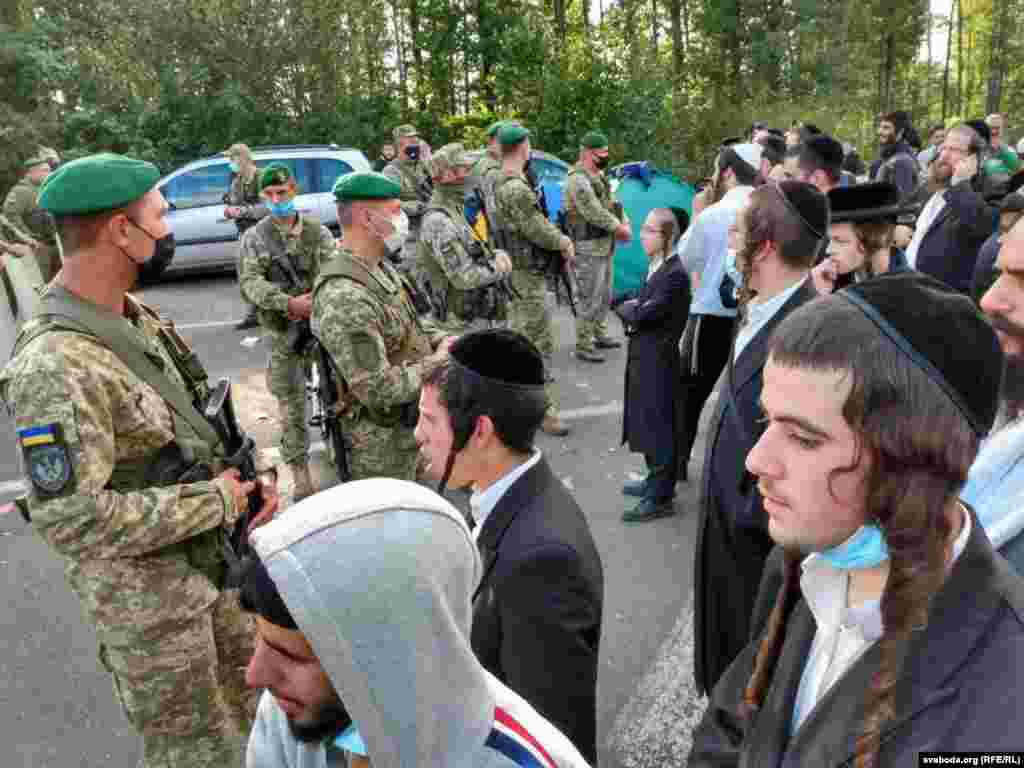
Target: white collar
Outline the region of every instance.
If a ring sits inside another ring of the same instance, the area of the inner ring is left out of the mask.
[[[476,541],[487,519],[503,495],[521,476],[538,463],[542,455],[539,449],[534,449],[533,453],[528,460],[517,466],[482,491],[474,491],[469,500],[471,510],[475,524],[473,534]]]

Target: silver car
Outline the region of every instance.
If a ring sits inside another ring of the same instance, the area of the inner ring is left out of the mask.
[[[170,274],[235,267],[239,237],[234,222],[225,218],[223,197],[230,187],[231,173],[227,156],[219,154],[186,165],[161,179],[157,186],[169,204],[168,222],[175,237],[175,255],[166,272]],[[338,177],[350,172],[371,170],[370,164],[361,150],[328,145],[290,145],[252,148],[253,156],[258,168],[273,162],[283,162],[290,167],[297,181],[300,194],[294,199],[298,210],[313,214],[334,231],[338,230],[335,202],[331,190]]]

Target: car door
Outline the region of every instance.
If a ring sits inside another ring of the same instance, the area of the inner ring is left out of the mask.
[[[179,272],[233,263],[238,235],[234,223],[225,219],[223,197],[230,187],[230,169],[226,159],[188,170],[170,178],[160,186],[160,190],[169,203],[168,222],[175,236],[176,246],[174,261],[168,271]]]

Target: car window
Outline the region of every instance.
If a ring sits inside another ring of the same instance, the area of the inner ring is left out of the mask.
[[[314,160],[309,158],[269,158],[256,161],[257,168],[262,168],[271,163],[280,163],[289,167],[298,185],[298,194],[306,194],[317,191],[315,183]]]
[[[331,192],[335,183],[339,177],[353,171],[353,168],[347,163],[337,159],[322,158],[314,160],[317,170],[317,181],[316,192]]]
[[[227,162],[201,167],[180,175],[168,181],[161,190],[165,198],[177,209],[184,209],[223,204],[223,196],[230,188],[230,170]]]
[[[551,182],[559,184],[565,181],[568,172],[564,165],[547,159],[537,157],[530,160],[535,172],[540,182]]]

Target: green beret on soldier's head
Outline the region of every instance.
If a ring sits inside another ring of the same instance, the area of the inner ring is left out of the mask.
[[[42,184],[38,201],[39,207],[56,216],[94,214],[123,207],[139,199],[156,186],[160,176],[159,170],[151,163],[111,153],[103,153],[88,156],[69,162],[50,174]]]
[[[293,179],[293,175],[289,166],[281,162],[273,162],[264,167],[260,174],[260,191],[272,185],[286,184]]]
[[[521,125],[513,123],[506,123],[498,130],[498,139],[500,144],[504,146],[509,146],[518,144],[527,139],[530,135],[529,131]]]
[[[397,199],[401,193],[401,185],[385,175],[375,172],[357,172],[344,175],[338,179],[332,190],[335,198],[339,202],[370,200],[386,200]]]
[[[472,161],[465,151],[464,146],[460,143],[453,143],[443,146],[432,154],[429,164],[432,177],[439,178],[446,172],[454,168],[472,165]]]
[[[393,132],[393,137],[396,142],[402,138],[411,136],[418,137],[419,134],[415,126],[408,124],[404,124],[395,128]]]
[[[486,135],[488,139],[493,139],[498,132],[506,123],[506,121],[496,121],[489,126],[486,131]]]
[[[586,148],[591,149],[603,149],[609,147],[609,141],[606,135],[598,131],[590,131],[583,136],[581,140],[581,145]]]

